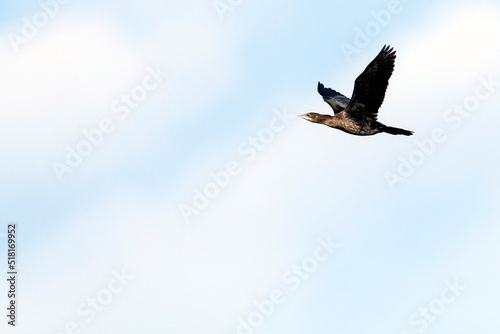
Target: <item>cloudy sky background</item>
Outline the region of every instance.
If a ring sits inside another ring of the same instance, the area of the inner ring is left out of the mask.
[[[494,333],[500,330],[499,247],[499,195],[498,110],[500,99],[500,44],[498,40],[500,5],[493,1],[440,1],[432,3],[401,1],[396,14],[353,55],[347,58],[341,49],[342,42],[355,46],[357,29],[364,30],[375,21],[373,12],[389,11],[392,1],[300,2],[244,0],[220,16],[210,1],[163,2],[158,1],[69,2],[53,8],[55,14],[17,49],[12,44],[13,33],[21,37],[26,21],[43,12],[40,3],[5,4],[0,14],[0,153],[1,242],[4,248],[7,223],[17,222],[19,253],[18,333],[63,333],[73,322],[82,333],[139,332],[204,333],[237,333],[240,322],[257,310],[254,303],[269,299],[274,289],[283,292],[283,300],[254,332],[264,333]],[[350,97],[354,80],[386,43],[394,46],[399,57],[378,119],[387,124],[415,131],[414,137],[391,136],[355,137],[295,117],[308,111],[331,112],[315,90],[318,80]],[[114,127],[82,162],[59,180],[53,169],[54,163],[66,164],[68,146],[74,149],[86,138],[83,133],[97,128],[106,118]],[[238,172],[207,206],[185,220],[179,208],[193,205],[194,195],[212,182],[210,174],[223,172],[229,163],[238,164]],[[332,238],[340,246],[295,289],[284,280],[292,266],[311,260],[320,239]],[[156,68],[169,75],[123,118],[113,110],[124,94],[131,94]],[[133,277],[91,321],[76,310],[91,298],[104,295],[117,271]],[[409,320],[415,313],[438,303],[447,282],[457,281],[466,288],[423,328]],[[472,100],[477,91],[487,95],[460,124],[445,118],[451,108]],[[250,148],[251,137],[268,134],[279,113],[289,115],[251,160],[240,148]],[[397,174],[402,161],[419,155],[425,158],[410,175],[391,187],[386,174]],[[428,155],[421,155],[418,143],[428,142],[437,128],[445,139]],[[0,299],[7,304],[5,281]],[[0,326],[11,331],[4,318]],[[483,81],[494,82],[489,91]]]

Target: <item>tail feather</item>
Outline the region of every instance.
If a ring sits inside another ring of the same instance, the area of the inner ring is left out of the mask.
[[[398,128],[386,126],[386,127],[383,128],[382,131],[393,135],[402,135],[409,136],[413,134],[413,131],[410,131]]]

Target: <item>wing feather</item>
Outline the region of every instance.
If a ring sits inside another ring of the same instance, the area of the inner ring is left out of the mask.
[[[376,120],[378,111],[383,102],[388,84],[390,78],[394,69],[396,53],[389,45],[383,47],[379,53],[366,68],[356,79],[352,98],[346,110],[352,117],[369,117]]]
[[[350,99],[338,92],[332,89],[324,87],[323,83],[318,82],[318,93],[323,97],[324,101],[330,105],[334,111],[334,114],[336,114],[345,109],[346,109],[350,101]]]

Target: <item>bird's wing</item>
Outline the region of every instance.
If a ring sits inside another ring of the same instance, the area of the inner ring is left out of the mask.
[[[391,76],[394,68],[396,53],[390,46],[384,46],[379,53],[366,68],[356,79],[352,98],[349,105],[345,113],[349,113],[352,117],[369,117],[376,120],[378,110],[383,102],[389,79]]]
[[[350,99],[338,92],[332,89],[324,87],[323,83],[318,82],[318,90],[319,94],[323,97],[324,101],[330,105],[334,111],[334,115],[335,114],[343,110],[349,105]]]

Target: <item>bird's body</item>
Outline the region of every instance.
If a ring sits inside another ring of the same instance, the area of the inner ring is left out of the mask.
[[[352,119],[345,111],[341,111],[334,116],[327,117],[322,123],[330,127],[338,129],[351,134],[360,135],[372,135],[381,132],[382,127],[383,128],[379,122],[368,119],[361,121]]]
[[[393,72],[396,55],[392,48],[385,46],[376,57],[356,79],[352,100],[330,88],[325,88],[323,84],[318,83],[318,92],[334,111],[334,116],[311,113],[298,116],[309,121],[326,125],[330,127],[338,129],[351,134],[363,136],[372,135],[383,132],[395,135],[400,134],[410,136],[413,132],[406,130],[387,126],[377,121],[377,113],[384,99],[389,79]]]

